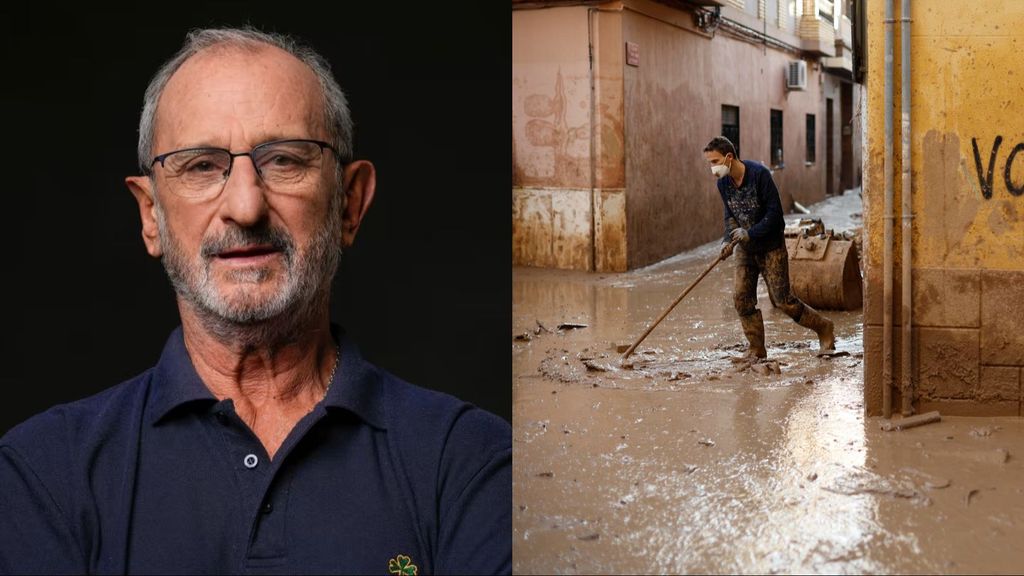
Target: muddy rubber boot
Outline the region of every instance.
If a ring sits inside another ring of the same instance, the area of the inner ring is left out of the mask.
[[[819,341],[819,353],[831,352],[835,350],[834,325],[832,321],[826,318],[809,306],[805,304],[805,308],[797,324],[810,329],[817,334]]]
[[[740,319],[744,334],[749,342],[749,349],[741,356],[733,358],[733,362],[756,362],[767,357],[767,354],[764,343],[764,327],[762,315],[760,310],[756,310],[753,313],[746,316],[741,316]]]

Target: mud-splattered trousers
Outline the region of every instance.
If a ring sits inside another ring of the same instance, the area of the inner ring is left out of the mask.
[[[769,170],[758,162],[743,161],[745,168],[744,178],[738,186],[727,176],[718,180],[718,188],[723,201],[725,232],[724,242],[729,243],[731,231],[741,227],[748,231],[750,238],[749,243],[737,245],[734,252],[736,261],[734,288],[734,299],[735,309],[741,318],[749,317],[756,312],[756,294],[758,275],[764,276],[775,305],[798,322],[806,306],[791,292],[788,269],[788,254],[784,239],[784,223],[779,195]]]
[[[790,287],[788,263],[788,251],[784,245],[761,253],[752,253],[744,249],[742,245],[737,245],[734,251],[735,261],[734,289],[733,294],[735,308],[740,317],[746,317],[755,313],[757,302],[756,290],[759,275],[764,277],[775,306],[799,323],[807,305],[794,295]]]

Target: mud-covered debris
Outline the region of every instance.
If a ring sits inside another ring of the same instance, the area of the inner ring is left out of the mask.
[[[587,324],[568,322],[563,322],[558,325],[557,328],[558,331],[577,329],[587,328],[588,326]]]
[[[745,350],[748,348],[748,344],[738,343],[728,345],[724,344],[719,344],[713,347],[716,350],[735,350],[733,351]]]
[[[536,474],[537,477],[548,478],[552,478],[554,474],[553,473],[553,472],[548,471],[546,472],[541,472]]]
[[[918,505],[926,506],[931,504],[931,500],[913,480],[906,478],[901,480],[880,476],[870,471],[860,468],[849,471],[837,477],[832,484],[823,486],[824,490],[838,494],[847,495],[870,494],[887,495],[892,497],[905,498]]]
[[[542,332],[548,333],[552,333],[552,331],[546,327],[538,320],[536,320],[537,327],[534,333],[538,335]]]
[[[819,351],[816,355],[820,358],[831,359],[833,358],[846,357],[850,356],[850,352],[846,351],[824,350],[826,351]]]
[[[933,411],[925,413],[894,420],[883,421],[880,428],[884,431],[897,431],[941,421],[941,417],[938,411]]]
[[[762,366],[766,369],[768,374],[781,374],[781,370],[779,362],[775,361],[769,361],[767,362],[763,362],[758,364],[758,366]]]
[[[672,371],[670,374],[669,381],[675,381],[683,379],[689,379],[693,375],[685,372],[680,372]]]
[[[523,332],[525,333],[518,334],[513,337],[515,341],[528,341],[532,340],[533,336],[528,332]]]
[[[685,464],[684,463],[683,468],[684,473],[688,474],[692,474],[693,472],[697,470],[697,465]]]
[[[527,510],[527,506],[522,504],[518,506],[520,512],[524,512]]]
[[[593,359],[583,359],[583,363],[589,371],[606,372],[613,371],[614,367],[607,363],[599,362]]]
[[[632,344],[615,344],[614,343],[613,348],[617,353],[623,353],[627,351],[631,345]]]
[[[577,538],[582,541],[595,541],[599,539],[600,534],[595,532],[596,533],[592,533],[584,535],[578,535]]]
[[[758,374],[766,376],[773,374],[781,374],[781,369],[777,361],[762,361],[750,365],[751,370]]]
[[[811,386],[812,386],[816,383],[813,380],[809,379],[808,379],[804,381],[804,385]]]
[[[811,472],[811,473],[807,475],[806,479],[809,481],[814,481],[818,478],[818,474],[815,472]]]
[[[980,493],[980,489],[970,489],[965,496],[965,506],[969,506],[971,502],[972,497]]]
[[[768,344],[768,348],[787,349],[805,349],[810,348],[811,344],[806,341],[773,341]]]
[[[733,366],[725,371],[728,373],[740,373],[751,369],[752,362],[748,360],[743,360],[732,358]]]
[[[997,426],[983,426],[985,427],[973,428],[968,432],[971,436],[980,438],[983,437],[989,437],[993,435],[993,433],[1001,429],[1001,427]]]
[[[715,446],[715,442],[710,439],[702,439],[697,441],[698,444],[703,446],[710,447]]]

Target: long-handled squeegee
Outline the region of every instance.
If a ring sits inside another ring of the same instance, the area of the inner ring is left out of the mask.
[[[626,351],[620,359],[620,363],[624,362],[634,351],[637,347],[653,330],[684,298],[713,268],[727,257],[720,252],[718,257],[697,277],[695,281],[688,286],[664,312],[655,322],[651,324],[641,336]],[[734,248],[737,241],[730,242],[730,247]]]

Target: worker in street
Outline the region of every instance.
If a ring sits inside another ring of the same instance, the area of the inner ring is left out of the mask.
[[[788,255],[784,235],[785,226],[779,194],[769,170],[758,162],[739,160],[732,141],[720,136],[712,139],[703,150],[711,171],[717,179],[717,187],[723,201],[725,233],[720,257],[725,260],[735,250],[737,258],[734,281],[734,304],[744,332],[750,346],[746,353],[734,360],[755,362],[767,357],[763,319],[757,304],[756,288],[759,274],[764,276],[774,304],[800,325],[815,331],[819,340],[819,353],[834,351],[834,323],[796,297],[790,289]]]

